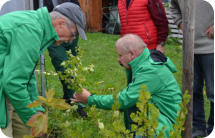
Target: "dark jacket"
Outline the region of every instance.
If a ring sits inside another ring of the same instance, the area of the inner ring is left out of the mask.
[[[44,0],[43,3],[43,5],[47,7],[49,12],[51,12],[53,10],[54,6],[52,2],[52,0]],[[80,2],[79,4],[78,0],[57,0],[58,4],[61,4],[65,2],[72,2],[80,6]]]

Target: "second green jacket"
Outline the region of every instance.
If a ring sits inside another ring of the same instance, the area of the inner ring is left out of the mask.
[[[168,57],[166,62],[154,62],[150,55],[149,49],[145,48],[141,55],[136,58],[129,63],[131,70],[127,70],[128,78],[128,84],[126,88],[118,93],[118,99],[117,99],[120,103],[120,110],[124,110],[124,119],[127,130],[131,128],[131,124],[132,122],[130,116],[131,113],[137,111],[136,106],[137,101],[138,103],[138,95],[140,88],[143,84],[146,86],[152,97],[151,101],[159,110],[159,114],[158,123],[159,121],[158,129],[162,129],[163,125],[166,128],[164,133],[168,138],[173,122],[174,124],[177,117],[177,113],[180,109],[179,104],[182,100],[182,96],[181,91],[172,73],[172,72],[176,72],[176,68]],[[111,109],[113,104],[114,100],[112,95],[91,95],[88,99],[88,105],[96,105],[97,108],[106,109]]]

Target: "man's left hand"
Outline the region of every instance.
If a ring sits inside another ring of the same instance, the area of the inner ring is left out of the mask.
[[[92,94],[90,92],[83,88],[82,91],[82,93],[74,93],[73,95],[74,99],[70,99],[75,102],[87,103],[88,101],[88,97]]]
[[[214,36],[214,25],[213,25],[207,29],[205,33],[206,34],[207,34],[209,38],[213,38]]]
[[[32,124],[37,120],[39,116],[43,115],[43,112],[40,112],[39,110],[39,112],[35,114],[31,117],[27,123],[28,124]],[[40,133],[36,135],[36,132],[38,128],[36,127],[32,127],[30,128],[32,136],[36,137],[40,137],[44,135],[44,133],[40,132]],[[47,121],[47,123],[48,123],[48,122]]]
[[[164,54],[165,52],[165,51],[164,47],[159,44],[158,44],[156,48],[156,50],[157,50]]]

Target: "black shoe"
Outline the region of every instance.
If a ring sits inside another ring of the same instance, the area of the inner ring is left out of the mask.
[[[79,115],[83,118],[87,118],[88,116],[86,112],[85,112],[83,107],[79,106],[78,106],[77,110],[76,110]]]
[[[192,134],[192,138],[197,138],[197,136],[204,137],[208,136],[207,135],[207,134],[206,130],[194,129],[193,127]]]
[[[86,112],[85,112],[83,107],[79,105],[78,104],[78,109],[77,107],[76,112],[83,118],[87,118],[88,117]],[[69,99],[65,99],[65,102],[72,106],[76,104],[75,103],[71,103],[71,100]]]

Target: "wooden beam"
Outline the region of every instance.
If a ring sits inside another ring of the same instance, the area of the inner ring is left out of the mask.
[[[192,127],[193,101],[193,74],[194,70],[193,66],[194,58],[194,25],[195,11],[194,0],[184,0],[184,6],[183,25],[183,36],[184,34],[183,41],[183,79],[182,77],[183,83],[183,93],[187,90],[188,90],[191,97],[190,101],[187,106],[188,112],[185,123],[185,129],[182,134],[182,137],[185,138],[192,138]]]

